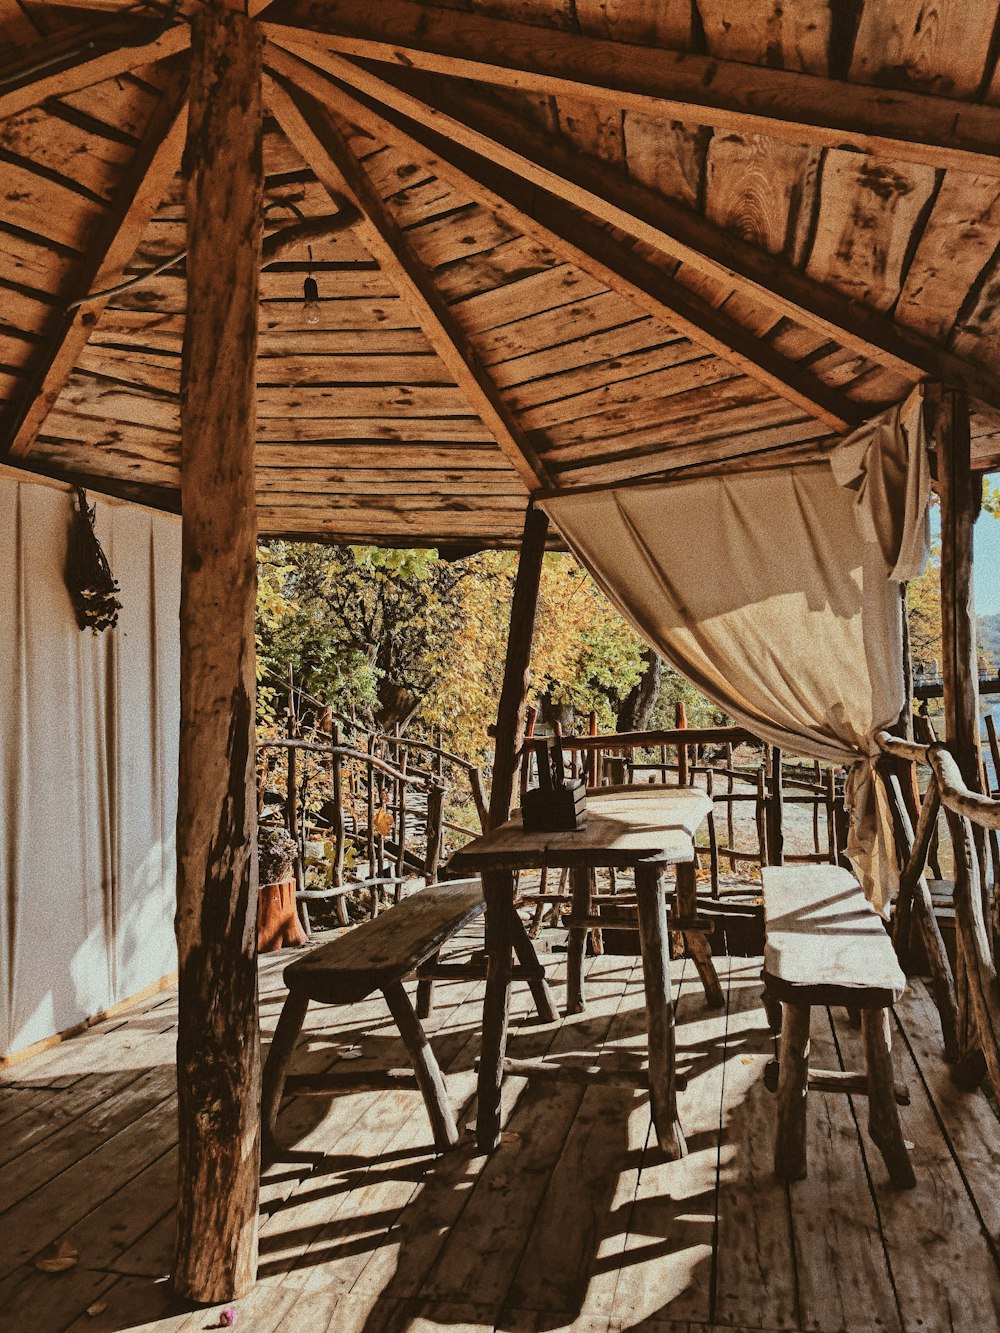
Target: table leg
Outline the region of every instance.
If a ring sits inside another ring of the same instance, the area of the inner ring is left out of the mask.
[[[720,1008],[725,1006],[725,996],[712,959],[711,946],[702,931],[682,931],[688,952],[694,962],[703,985],[708,1006],[712,1008]],[[681,922],[694,920],[697,916],[696,861],[678,864],[676,868],[676,887],[675,912]]]
[[[675,1025],[671,988],[668,929],[661,867],[656,864],[638,864],[635,873],[648,1028],[649,1080],[652,1115],[659,1145],[669,1159],[675,1160],[685,1155],[687,1150],[682,1129],[677,1118],[675,1068],[676,1056]]]
[[[567,954],[567,1015],[584,1012],[585,1007],[584,984],[584,967],[588,927],[570,927]],[[572,915],[576,918],[589,916],[592,906],[592,894],[593,872],[589,867],[573,867],[570,871],[572,894]]]
[[[485,947],[487,966],[478,1085],[477,1141],[481,1152],[492,1152],[500,1143],[500,1096],[507,1039],[511,984],[513,876],[510,872],[489,872],[482,876],[486,904]]]

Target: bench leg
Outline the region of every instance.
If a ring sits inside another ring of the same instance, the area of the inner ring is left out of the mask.
[[[442,1151],[456,1144],[459,1136],[457,1126],[437,1060],[401,982],[394,981],[381,988],[410,1056],[414,1070],[431,1122],[435,1146]]]
[[[262,1139],[265,1144],[271,1142],[292,1055],[303,1025],[309,1002],[308,996],[295,991],[290,991],[282,1008],[268,1054],[262,1077],[261,1116],[261,1127]]]
[[[512,941],[514,951],[521,966],[532,971],[536,975],[529,975],[528,982],[539,1020],[544,1023],[557,1022],[559,1017],[549,985],[538,958],[533,942],[516,909],[512,909]]]
[[[585,1007],[584,984],[584,967],[588,929],[584,927],[570,927],[567,954],[567,998],[566,1015],[584,1012]],[[592,870],[586,867],[575,867],[570,870],[572,893],[572,912],[575,917],[589,916],[592,906]]]
[[[809,1005],[787,1003],[783,1004],[780,1050],[780,1068],[777,1095],[777,1130],[774,1159],[774,1171],[777,1176],[791,1180],[804,1179],[807,1173],[806,1142],[806,1122],[811,1009]]]
[[[659,1146],[671,1161],[682,1158],[687,1150],[683,1132],[677,1116],[676,1095],[676,1056],[675,1023],[671,989],[669,941],[661,866],[640,863],[635,870],[640,938],[646,1002],[649,1062],[649,1082],[652,1116]]]
[[[869,1134],[881,1153],[893,1183],[902,1189],[915,1186],[915,1177],[902,1134],[896,1101],[894,1076],[891,1058],[891,1031],[888,1009],[864,1009],[861,1014],[861,1025],[866,1064],[869,1105]]]
[[[429,1017],[433,1007],[433,991],[434,983],[432,978],[422,978],[418,980],[416,1012],[419,1019],[423,1020]],[[431,963],[437,963],[440,959],[440,949],[427,960]]]

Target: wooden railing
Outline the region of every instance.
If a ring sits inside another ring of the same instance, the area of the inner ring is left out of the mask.
[[[987,845],[985,833],[1000,831],[1000,799],[970,790],[945,743],[915,744],[882,731],[877,738],[884,755],[909,766],[921,765],[930,771],[915,830],[906,805],[903,783],[884,765],[881,770],[902,845],[904,863],[894,921],[894,942],[904,967],[911,961],[913,925],[919,930],[931,970],[933,993],[941,1020],[946,1056],[955,1063],[957,1080],[972,1084],[981,1079],[984,1061],[996,1091],[1000,1092],[1000,987],[996,963],[997,931],[996,904],[990,904],[987,883]],[[927,853],[940,810],[944,810],[954,855],[954,892],[958,977],[954,976],[937,921],[926,873]]]
[[[701,774],[715,807],[725,807],[726,844],[718,842],[716,810],[707,820],[713,896],[719,893],[718,863],[727,858],[733,871],[739,863],[837,863],[846,837],[842,816],[842,793],[833,770],[813,763],[811,775],[789,775],[780,749],[767,746],[746,729],[738,726],[682,727],[622,733],[561,736],[571,776],[586,776],[589,785],[647,780],[665,782],[672,777],[681,785],[690,785]],[[783,822],[785,805],[807,805],[813,809],[813,851],[784,852]],[[758,843],[756,849],[735,847],[734,808],[742,803],[753,804]],[[734,765],[734,750],[743,743],[761,749],[761,761],[742,768]],[[535,737],[529,733],[522,756],[521,791],[530,783]],[[721,759],[706,756],[708,749],[722,752]]]

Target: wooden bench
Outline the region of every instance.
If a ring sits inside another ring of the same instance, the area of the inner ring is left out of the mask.
[[[906,982],[881,918],[864,896],[861,886],[847,870],[834,866],[765,867],[763,871],[766,935],[764,962],[765,1001],[773,1029],[777,1027],[775,1011],[780,1003],[780,1057],[777,1078],[778,1120],[774,1162],[776,1175],[797,1180],[806,1177],[806,1110],[808,1086],[866,1094],[869,1100],[869,1131],[896,1186],[912,1187],[915,1179],[901,1131],[896,1101],[909,1100],[895,1085],[892,1066],[889,1009],[904,993]],[[811,1006],[840,1006],[860,1011],[866,1075],[808,1069]]]
[[[403,979],[420,969],[427,988],[433,975],[452,975],[429,964],[447,940],[485,909],[479,878],[429,885],[379,915],[293,961],[282,973],[289,992],[280,1015],[264,1069],[262,1088],[262,1129],[265,1141],[270,1143],[288,1077],[289,1064],[311,1000],[324,1004],[352,1004],[381,989],[410,1056],[416,1081],[427,1108],[438,1150],[456,1144],[459,1134],[439,1067],[419,1019],[402,985]],[[328,1076],[305,1077],[295,1088],[299,1091],[324,1091],[349,1086],[349,1078]],[[422,1009],[429,1008],[429,994],[424,990]]]

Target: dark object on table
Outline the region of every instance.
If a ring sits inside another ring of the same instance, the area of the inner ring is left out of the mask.
[[[527,832],[540,832],[578,831],[586,827],[586,788],[582,778],[566,779],[561,740],[558,736],[537,738],[534,742],[537,760],[539,787],[525,791],[522,802],[522,825]]]

